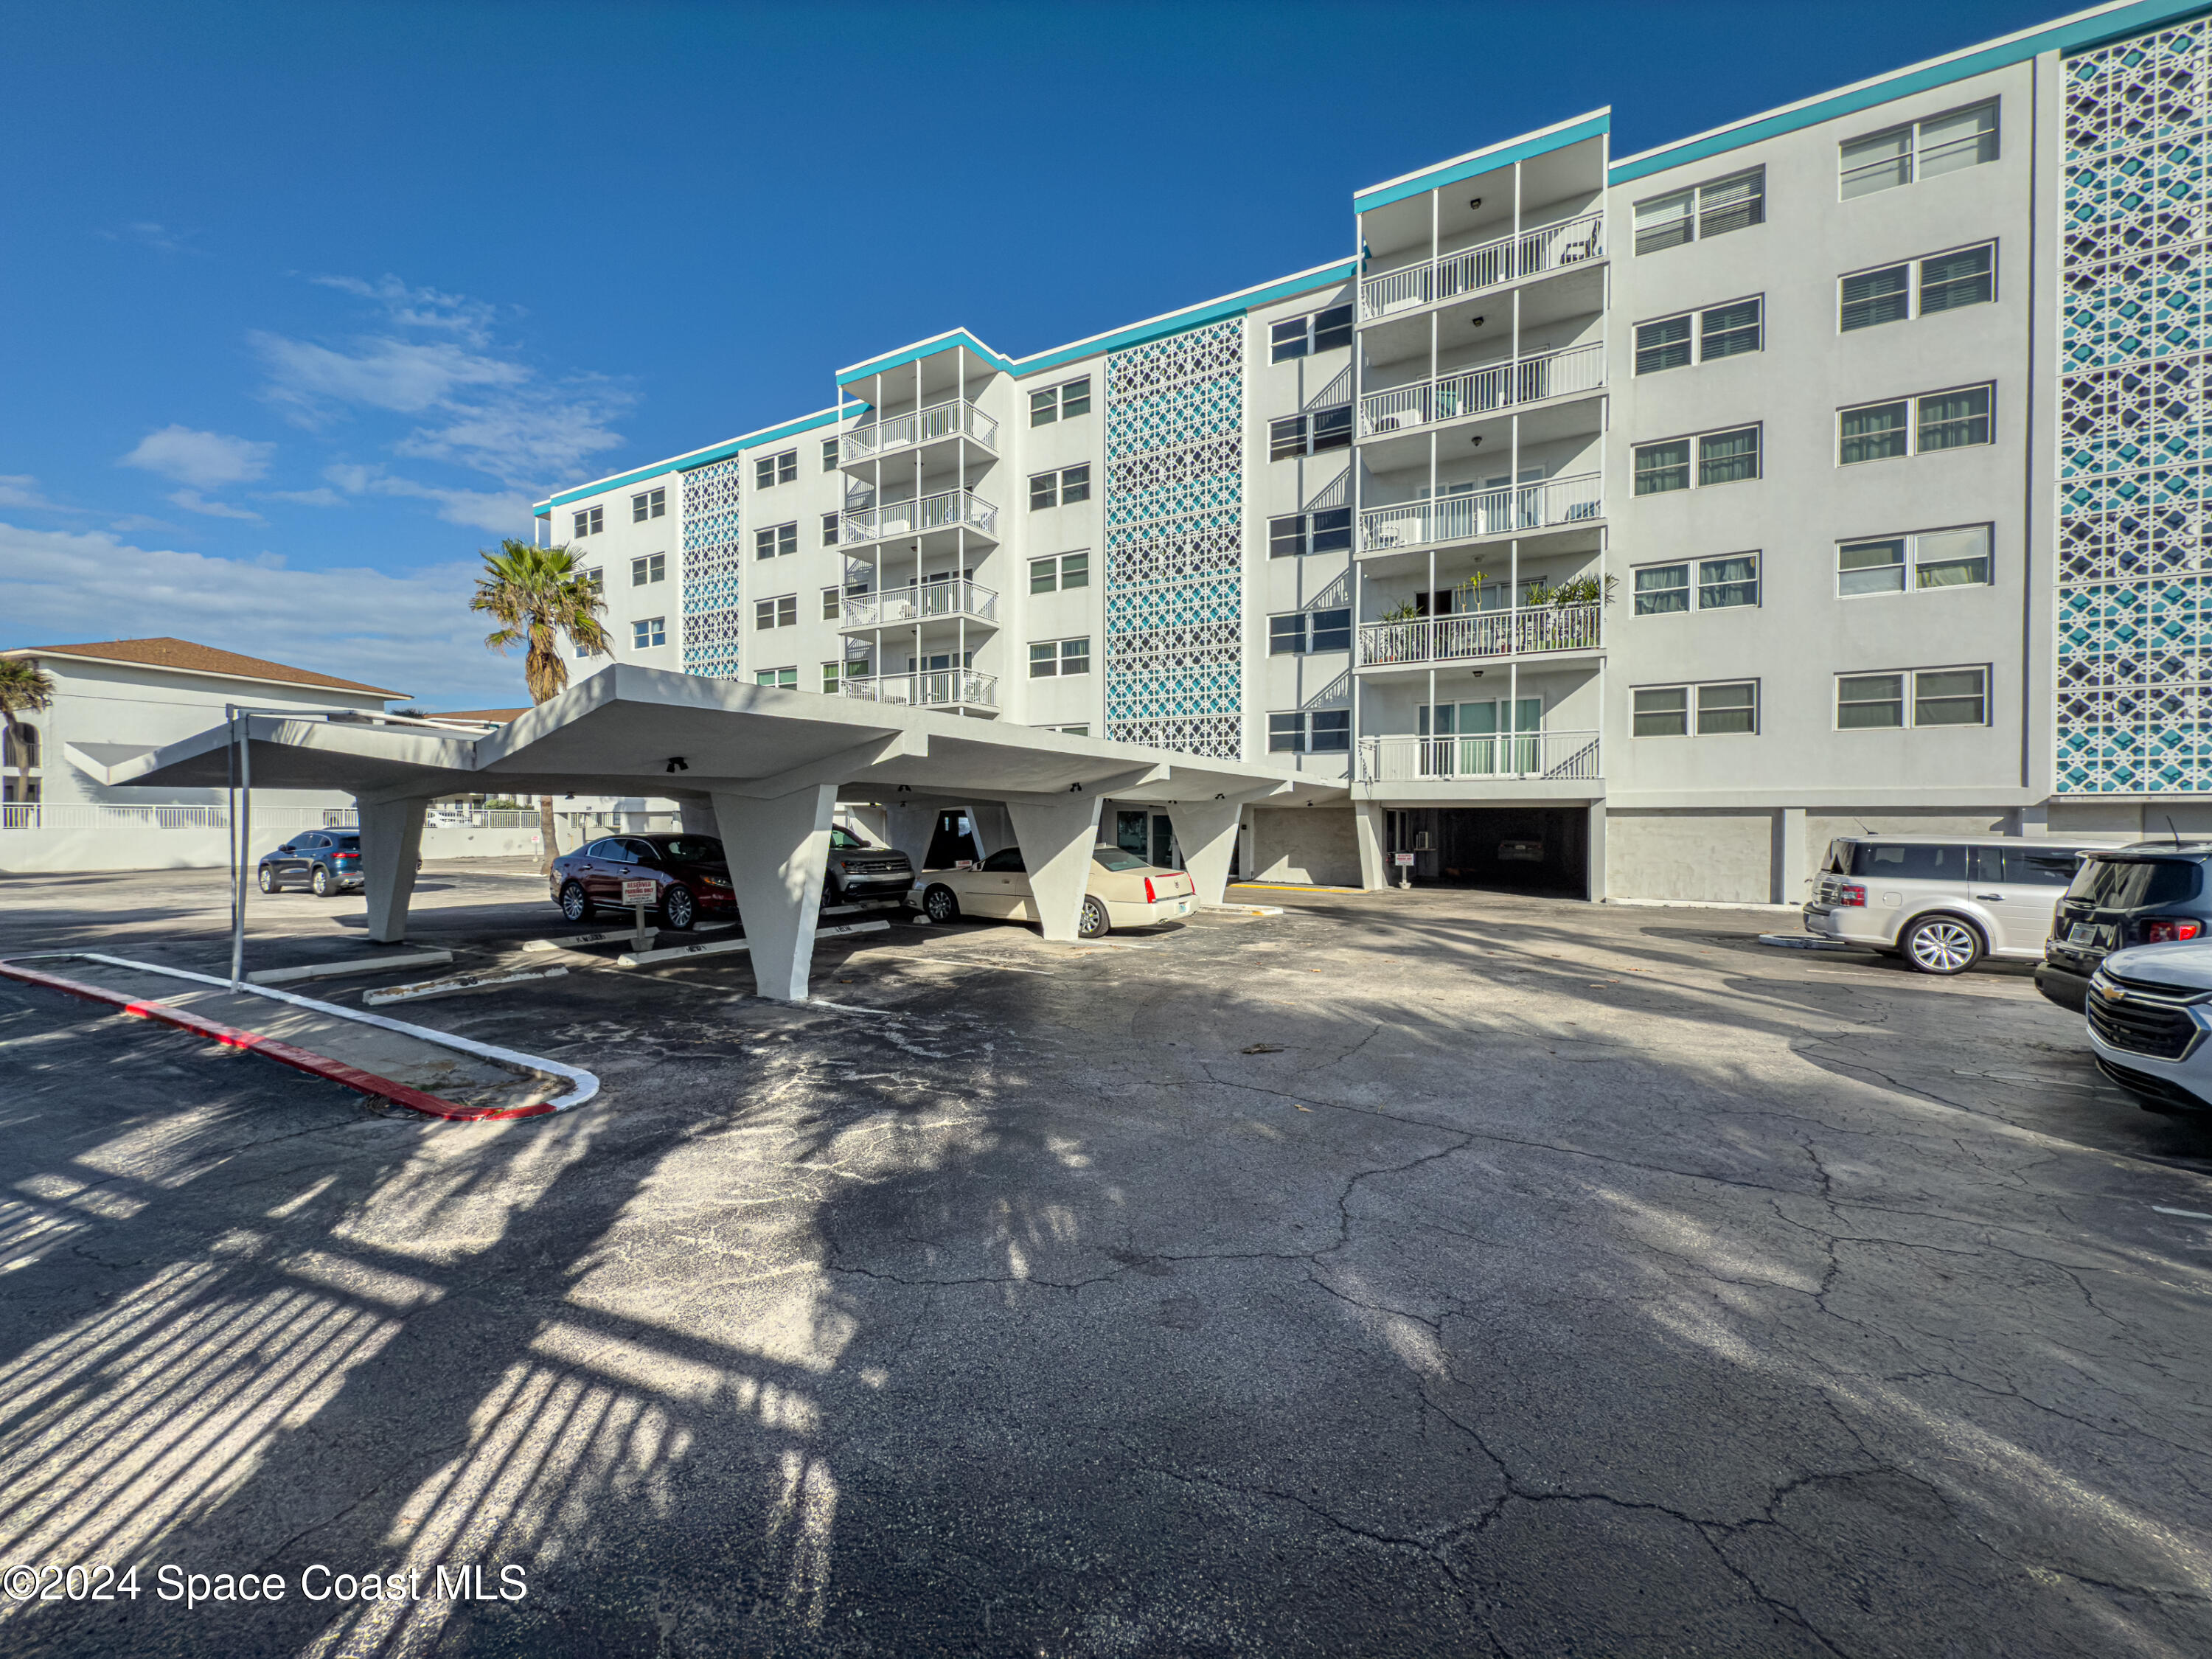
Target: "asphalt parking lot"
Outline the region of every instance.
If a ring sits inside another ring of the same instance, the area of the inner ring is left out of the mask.
[[[1425,892],[1251,896],[1289,907],[1069,948],[1007,923],[911,928],[823,943],[809,1007],[758,1000],[741,957],[567,977],[409,1007],[405,1018],[595,1070],[600,1097],[552,1118],[435,1124],[187,1036],[0,981],[0,1565],[144,1564],[140,1598],[0,1607],[0,1651],[42,1654],[2188,1655],[2211,1650],[2212,1128],[2145,1112],[2099,1081],[2078,1027],[2011,966],[1934,982],[1886,962],[1759,948],[1775,915]],[[0,955],[75,947],[207,969],[224,960],[220,873],[0,880]],[[511,865],[428,869],[412,934],[483,963],[558,926],[533,874]],[[419,1573],[420,1599],[167,1603],[150,1592],[161,1564],[198,1573]],[[359,933],[359,898],[254,900],[257,962],[301,957]],[[484,1600],[432,1594],[434,1568],[481,1565]]]

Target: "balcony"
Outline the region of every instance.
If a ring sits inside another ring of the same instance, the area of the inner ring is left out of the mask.
[[[981,708],[997,711],[997,677],[969,669],[946,669],[846,678],[839,687],[842,696],[872,702],[923,707]]]
[[[968,620],[995,626],[998,596],[995,591],[964,579],[952,578],[886,590],[878,594],[855,595],[843,599],[840,626],[843,630],[866,630],[880,627],[916,623],[936,619]]]
[[[1433,261],[1366,278],[1358,288],[1361,322],[1378,320],[1520,279],[1595,261],[1603,257],[1604,216],[1601,212],[1525,231],[1442,256]]]
[[[1370,393],[1359,399],[1359,436],[1364,439],[1403,432],[1603,388],[1605,382],[1605,348],[1601,341],[1506,362],[1412,385]]]
[[[994,453],[998,422],[971,403],[953,398],[905,414],[887,417],[847,430],[842,438],[842,462],[848,466],[955,436],[969,438]]]
[[[1417,665],[1548,653],[1595,651],[1602,648],[1602,605],[1593,603],[1520,607],[1403,621],[1363,623],[1358,629],[1358,665],[1363,668]]]
[[[882,504],[840,514],[840,544],[851,546],[896,537],[910,536],[965,526],[994,540],[998,508],[964,488]]]
[[[1559,526],[1594,523],[1602,516],[1601,475],[1590,473],[1365,509],[1359,515],[1359,552],[1391,552],[1431,544],[1454,542],[1502,534],[1522,534]]]
[[[1602,778],[1597,731],[1544,731],[1511,735],[1400,736],[1361,738],[1358,750],[1359,782],[1364,784],[1529,782],[1594,782]]]

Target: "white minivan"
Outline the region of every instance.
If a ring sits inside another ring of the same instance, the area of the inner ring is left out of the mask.
[[[1897,954],[1920,972],[1947,975],[1966,971],[1985,956],[2039,961],[2057,902],[2074,877],[2078,857],[2090,848],[2035,838],[1868,835],[1831,841],[1803,912],[1810,933]]]

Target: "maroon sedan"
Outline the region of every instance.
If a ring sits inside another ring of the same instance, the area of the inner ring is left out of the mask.
[[[737,907],[721,842],[714,836],[680,834],[610,836],[592,841],[580,850],[555,859],[550,876],[550,894],[569,922],[582,922],[597,908],[623,909],[623,888],[625,880],[651,879],[657,889],[654,907],[666,927],[679,931],[690,928],[703,913],[735,918]]]

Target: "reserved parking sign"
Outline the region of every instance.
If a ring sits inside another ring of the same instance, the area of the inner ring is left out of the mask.
[[[650,906],[656,902],[657,884],[650,878],[624,878],[622,884],[622,902],[625,907]]]

